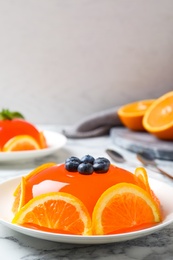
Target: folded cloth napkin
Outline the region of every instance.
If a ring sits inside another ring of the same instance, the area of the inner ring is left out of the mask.
[[[117,113],[118,107],[114,107],[91,115],[91,116],[86,117],[73,126],[70,126],[64,129],[63,128],[63,133],[66,137],[71,138],[84,138],[95,137],[109,134],[110,129],[113,127],[118,126],[122,126],[122,124],[119,118]]]

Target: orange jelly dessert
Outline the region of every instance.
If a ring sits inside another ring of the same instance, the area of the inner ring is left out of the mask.
[[[162,220],[159,200],[150,188],[148,181],[146,172],[144,168],[137,168],[134,174],[124,169],[112,165],[107,158],[101,157],[95,159],[91,155],[87,155],[80,159],[76,157],[70,157],[64,164],[58,165],[53,163],[42,165],[26,176],[23,177],[21,182],[14,192],[15,199],[13,206],[14,217],[11,223],[22,225],[26,227],[52,232],[85,235],[96,235],[113,234],[132,231],[153,226]]]
[[[3,152],[8,152],[26,150],[31,150],[42,149],[47,147],[46,140],[44,134],[37,129],[34,125],[28,122],[24,119],[23,115],[18,112],[12,112],[8,110],[3,109],[0,113],[0,150]]]

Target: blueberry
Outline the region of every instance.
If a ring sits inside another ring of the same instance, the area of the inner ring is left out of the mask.
[[[77,169],[79,173],[86,175],[88,175],[92,174],[94,170],[93,171],[93,167],[91,163],[85,163],[81,162],[83,163],[79,164],[78,169]]]
[[[102,163],[95,163],[93,166],[94,171],[97,173],[106,173],[109,169],[108,163],[107,165],[105,162],[100,162]]]
[[[96,162],[100,163],[98,162],[104,162],[110,165],[110,162],[107,158],[103,157],[99,157],[95,159],[94,163]]]
[[[94,157],[90,155],[86,155],[81,158],[81,162],[88,163],[89,163],[93,164],[94,160]]]
[[[72,157],[67,158],[65,162],[65,163],[71,161],[79,162],[80,163],[81,162],[79,158],[74,156],[70,156]]]
[[[81,162],[79,158],[73,156],[69,158],[65,161],[65,169],[71,172],[76,172],[78,167]]]
[[[95,159],[93,166],[94,171],[97,173],[104,173],[108,171],[109,170],[110,162],[107,158],[102,157],[98,157],[100,158]]]

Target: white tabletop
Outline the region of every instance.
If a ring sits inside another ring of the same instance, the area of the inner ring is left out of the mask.
[[[69,244],[53,242],[35,238],[21,234],[2,225],[0,225],[0,239],[1,259],[6,260],[50,260],[61,259],[65,260],[72,259],[118,259],[122,260],[131,259],[164,259],[166,260],[173,259],[173,252],[172,248],[173,242],[173,224],[160,231],[144,237],[122,242],[98,245],[89,245]],[[129,164],[116,164],[119,166],[133,171],[140,164],[136,159],[135,154],[123,150],[115,146],[109,136],[85,139],[68,139],[66,145],[61,149],[51,156],[33,161],[14,163],[0,163],[0,182],[27,172],[39,165],[47,161],[54,161],[58,163],[64,162],[66,158],[73,155],[80,157],[87,154],[91,154],[95,157],[104,156],[108,158],[108,156],[105,152],[105,148],[114,148],[122,152],[127,157],[130,162]],[[165,177],[155,172],[149,177],[152,177],[167,183],[173,186],[173,182]],[[173,168],[173,162],[163,162],[162,167],[171,172]],[[60,132],[60,128],[53,126],[43,126],[44,129],[54,131]]]

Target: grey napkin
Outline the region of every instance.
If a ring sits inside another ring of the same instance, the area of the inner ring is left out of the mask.
[[[109,134],[110,129],[113,127],[118,126],[122,126],[122,124],[119,118],[117,113],[118,107],[116,107],[96,113],[84,118],[84,119],[77,123],[73,126],[68,127],[63,130],[63,133],[66,137],[71,138],[84,138],[95,137]]]

